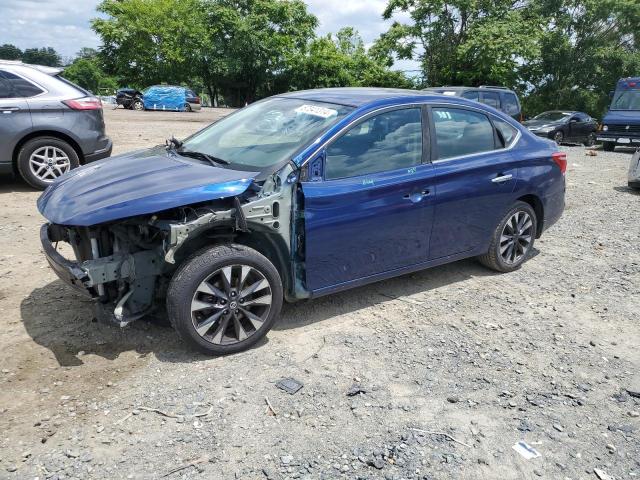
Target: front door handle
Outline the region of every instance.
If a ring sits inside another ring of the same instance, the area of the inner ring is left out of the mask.
[[[9,114],[15,111],[21,110],[20,109],[20,107],[15,106],[11,106],[9,107],[0,107],[0,112],[4,113],[5,114]]]
[[[491,180],[494,183],[503,183],[512,179],[514,175],[510,174],[506,174],[508,175],[501,175],[496,177]]]
[[[414,203],[417,203],[423,200],[425,196],[429,195],[430,191],[429,189],[425,189],[420,192],[410,193],[403,195],[403,199],[408,200],[409,200]]]

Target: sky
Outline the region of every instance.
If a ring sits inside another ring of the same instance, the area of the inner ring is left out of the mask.
[[[34,47],[50,46],[57,50],[63,57],[73,57],[81,47],[99,47],[100,40],[90,28],[90,19],[96,16],[95,8],[100,0],[0,0],[0,17],[2,25],[0,32],[0,44],[11,43],[22,49]],[[306,0],[309,10],[319,18],[318,34],[324,34],[337,31],[344,26],[353,26],[359,31],[368,46],[382,33],[388,28],[392,21],[382,21],[382,13],[386,5],[387,0]],[[418,68],[415,63],[403,61],[396,64],[395,68],[406,70]]]

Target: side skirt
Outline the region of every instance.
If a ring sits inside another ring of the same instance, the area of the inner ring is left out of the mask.
[[[453,255],[432,260],[397,269],[392,270],[354,280],[315,290],[311,292],[311,298],[315,298],[334,293],[372,283],[414,272],[472,257],[478,256],[487,252],[480,247],[479,249],[464,252]]]

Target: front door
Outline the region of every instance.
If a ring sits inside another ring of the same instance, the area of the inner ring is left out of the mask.
[[[437,259],[475,250],[487,244],[500,219],[510,206],[517,178],[517,164],[508,147],[517,139],[518,131],[506,122],[492,116],[492,121],[485,112],[461,107],[435,106],[431,109],[434,176],[435,187],[438,193],[430,249],[430,259]]]
[[[0,162],[5,163],[12,161],[13,149],[20,138],[32,128],[32,122],[29,107],[24,98],[19,98],[15,92],[12,83],[5,77],[5,72],[0,69]],[[7,71],[6,75],[10,75]]]
[[[382,112],[365,118],[332,143],[320,155],[324,171],[314,168],[314,173],[323,177],[317,181],[303,181],[305,228],[305,255],[307,287],[314,292],[370,276],[426,261],[427,257],[435,194],[432,182],[432,165],[424,162],[422,111],[420,105]]]

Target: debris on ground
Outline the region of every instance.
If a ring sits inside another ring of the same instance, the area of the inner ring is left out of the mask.
[[[292,378],[285,378],[280,380],[275,384],[280,389],[292,395],[298,392],[303,387],[302,383]]]
[[[512,448],[517,452],[524,458],[527,460],[531,460],[531,459],[540,457],[542,455],[530,445],[523,441],[518,441]]]

